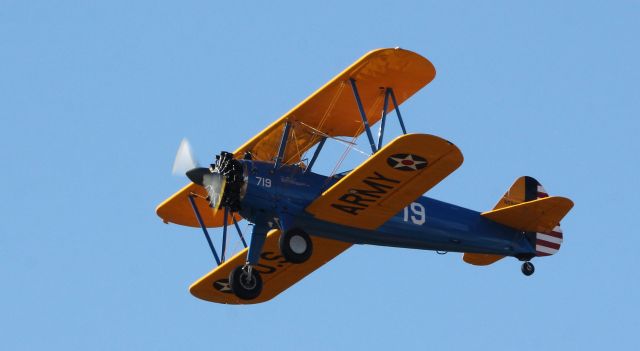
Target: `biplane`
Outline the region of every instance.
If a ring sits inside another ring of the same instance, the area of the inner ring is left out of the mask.
[[[377,49],[366,54],[302,102],[233,152],[221,152],[208,167],[197,166],[188,144],[182,141],[173,168],[182,168],[191,182],[159,205],[156,211],[163,222],[201,228],[218,266],[189,287],[193,295],[204,300],[228,304],[250,304],[270,300],[355,244],[362,244],[463,253],[464,262],[479,266],[489,265],[505,257],[513,257],[523,262],[520,268],[526,277],[534,273],[533,258],[555,254],[564,240],[559,222],[573,206],[572,201],[563,197],[549,196],[539,181],[527,176],[519,178],[490,211],[479,212],[423,196],[463,163],[463,155],[451,141],[432,135],[407,133],[399,108],[401,104],[434,79],[436,71],[431,62],[416,53],[398,48]],[[361,164],[349,172],[327,175],[314,173],[314,165],[328,139],[353,140],[365,132],[372,154]],[[383,146],[383,141],[387,119],[395,114],[403,133]],[[244,249],[227,259],[228,229],[231,225],[235,227]],[[221,249],[217,250],[207,229],[222,227]],[[238,223],[243,219],[251,223],[252,230],[249,238],[245,238]],[[376,141],[371,127],[379,121],[380,126]]]

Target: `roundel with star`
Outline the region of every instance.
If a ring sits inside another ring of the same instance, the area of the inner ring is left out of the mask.
[[[229,283],[228,279],[221,279],[219,280],[214,282],[213,284],[214,288],[223,293],[232,293],[232,290]]]
[[[428,163],[426,159],[420,156],[412,154],[395,154],[390,156],[387,160],[388,165],[395,169],[405,171],[415,171],[426,167]]]

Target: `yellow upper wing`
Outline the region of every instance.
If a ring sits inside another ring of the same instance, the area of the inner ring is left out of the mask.
[[[374,50],[366,54],[260,133],[236,150],[234,154],[239,158],[246,151],[250,151],[256,159],[270,161],[274,159],[277,154],[285,121],[292,122],[292,129],[283,160],[284,163],[294,163],[300,160],[301,154],[317,143],[320,137],[314,129],[330,136],[343,136],[354,137],[360,135],[364,130],[363,125],[349,80],[354,78],[370,125],[375,124],[381,117],[385,88],[392,88],[399,105],[435,78],[435,68],[427,59],[411,51],[391,48]],[[388,110],[392,110],[391,103]]]
[[[407,134],[395,139],[326,191],[305,209],[319,219],[348,226],[366,229],[376,229],[425,192],[434,186],[460,166],[463,161],[463,156],[457,147],[451,143],[436,136],[421,134]]]
[[[283,159],[284,163],[297,163],[303,154],[320,140],[321,135],[354,137],[360,135],[364,130],[355,99],[349,83],[349,79],[356,79],[360,97],[370,125],[376,123],[381,117],[385,88],[392,88],[399,105],[435,78],[435,68],[427,59],[411,51],[400,49],[377,49],[366,54],[302,102],[235,151],[234,155],[238,158],[248,151],[252,153],[255,159],[270,161],[276,157],[285,122],[291,122],[289,138]],[[191,183],[170,197],[158,206],[156,212],[164,221],[194,227],[199,226],[186,198],[191,192],[204,193],[200,186]],[[221,211],[213,215],[203,215],[207,226],[222,226],[223,215]],[[389,110],[393,109],[390,103]]]

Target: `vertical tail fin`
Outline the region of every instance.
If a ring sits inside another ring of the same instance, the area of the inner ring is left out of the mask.
[[[503,196],[494,207],[494,210],[538,199],[550,197],[545,189],[534,177],[524,176],[517,179],[511,187]],[[535,233],[535,238],[536,256],[547,256],[555,254],[559,250],[563,240],[562,230],[559,223],[553,230],[542,233]]]
[[[524,176],[517,179],[510,188],[503,196],[494,207],[494,210],[534,200],[541,198],[548,197],[548,194],[544,188],[534,177]]]

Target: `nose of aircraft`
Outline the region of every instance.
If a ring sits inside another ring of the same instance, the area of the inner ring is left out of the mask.
[[[194,183],[203,186],[203,179],[205,174],[209,174],[210,172],[209,168],[199,167],[198,168],[194,168],[189,170],[186,172],[186,176]]]

